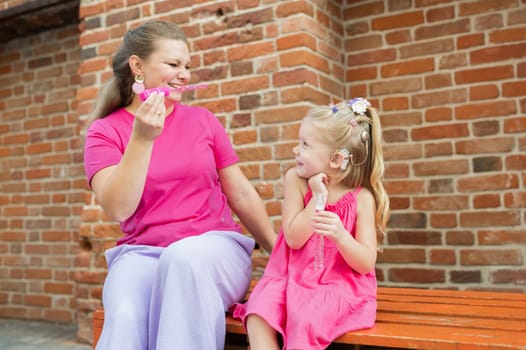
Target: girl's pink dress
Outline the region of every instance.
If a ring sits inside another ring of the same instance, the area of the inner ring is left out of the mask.
[[[245,325],[247,315],[256,314],[262,317],[283,336],[284,345],[282,349],[324,349],[339,336],[349,331],[373,327],[376,316],[376,294],[377,284],[374,270],[367,274],[360,274],[351,269],[345,261],[332,241],[325,238],[324,268],[320,271],[314,270],[314,240],[312,235],[301,249],[292,249],[287,246],[281,230],[264,273],[252,292],[247,303],[235,305],[234,317],[241,319]],[[327,205],[326,210],[338,214],[347,230],[355,236],[356,208],[356,197],[360,188],[353,192],[349,192],[336,203]],[[313,194],[309,190],[304,199],[304,204],[308,203]]]

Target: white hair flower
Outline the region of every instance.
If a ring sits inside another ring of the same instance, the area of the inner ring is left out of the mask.
[[[370,102],[363,98],[355,98],[351,100],[350,100],[348,104],[348,105],[355,114],[364,115],[367,109],[367,108],[371,106]]]

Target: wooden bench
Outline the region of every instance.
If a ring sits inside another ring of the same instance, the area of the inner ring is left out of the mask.
[[[360,345],[413,349],[446,350],[460,350],[483,349],[491,350],[508,349],[526,349],[526,293],[444,290],[378,287],[378,302],[377,321],[374,328],[346,333],[333,342],[339,348],[358,349]],[[227,314],[226,318],[227,338],[227,349],[241,349],[239,342],[229,347],[229,341],[234,336],[245,338],[246,333],[241,323]],[[104,320],[104,313],[101,307],[93,313],[93,325],[94,347],[99,338]]]

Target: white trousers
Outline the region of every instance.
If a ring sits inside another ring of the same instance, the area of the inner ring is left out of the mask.
[[[254,240],[236,232],[211,231],[201,235],[189,237],[174,243],[165,248],[147,246],[123,245],[107,250],[106,255],[109,270],[103,288],[103,302],[105,313],[103,330],[97,345],[96,350],[217,350],[224,349],[225,335],[225,311],[234,303],[239,301],[243,298],[251,280],[251,254],[254,247]]]

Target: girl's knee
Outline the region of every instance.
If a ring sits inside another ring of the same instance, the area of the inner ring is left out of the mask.
[[[276,350],[280,348],[278,338],[277,331],[270,326],[261,316],[255,314],[251,314],[247,316],[246,323],[247,330],[250,346],[251,344],[251,349],[258,350],[262,349],[267,350],[276,349]]]
[[[247,316],[246,321],[246,325],[248,333],[254,333],[262,331],[275,333],[275,330],[260,316],[256,314],[251,314]]]

